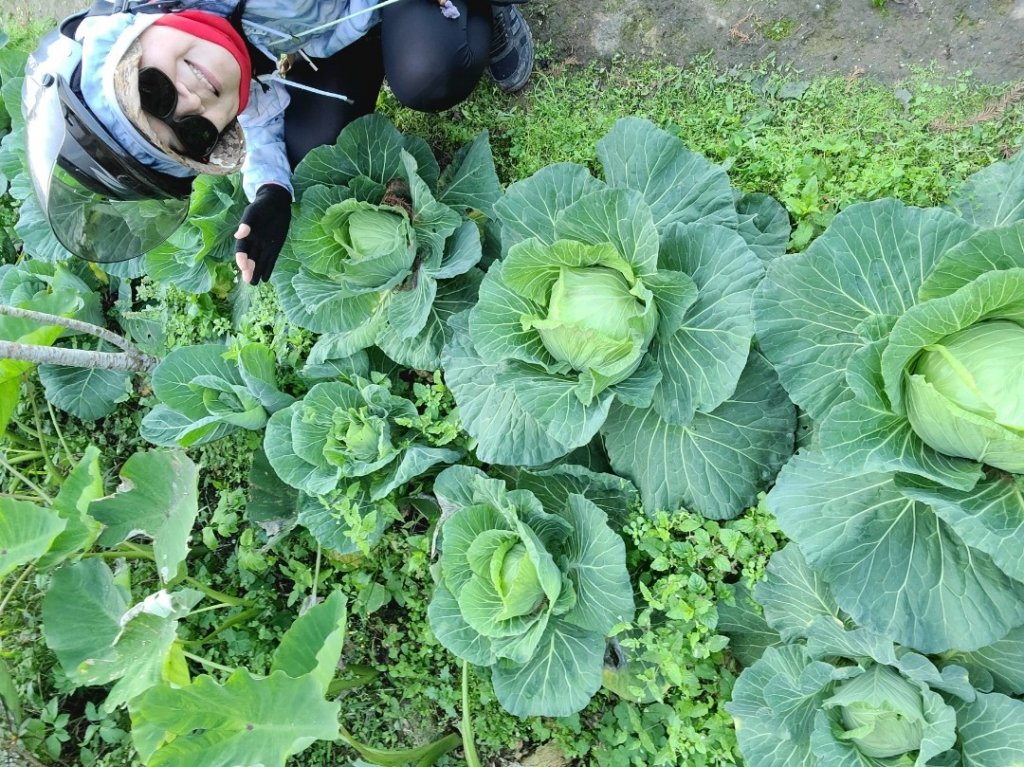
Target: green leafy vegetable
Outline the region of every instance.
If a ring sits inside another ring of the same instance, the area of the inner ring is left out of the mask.
[[[632,620],[634,606],[622,539],[608,527],[606,514],[582,495],[568,494],[560,506],[546,508],[527,490],[507,490],[503,481],[489,478],[480,470],[454,465],[440,474],[433,487],[444,512],[438,583],[428,611],[431,628],[442,644],[461,658],[476,665],[490,667],[496,696],[506,709],[516,715],[564,716],[582,709],[601,685],[606,637],[617,623]]]

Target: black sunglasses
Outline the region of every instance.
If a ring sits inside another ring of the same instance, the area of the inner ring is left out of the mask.
[[[141,107],[147,113],[166,123],[183,146],[183,154],[203,162],[208,160],[220,136],[220,132],[212,122],[206,118],[198,115],[189,115],[179,119],[173,116],[177,108],[178,96],[176,88],[170,78],[162,70],[152,67],[146,67],[139,71],[138,81]]]

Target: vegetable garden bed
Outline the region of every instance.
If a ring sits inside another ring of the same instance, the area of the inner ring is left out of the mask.
[[[10,343],[0,364],[0,642],[0,689],[10,750],[26,763],[104,765],[366,764],[1013,765],[1024,759],[1024,596],[1020,386],[1024,242],[1024,159],[1010,159],[1021,139],[1019,107],[951,132],[928,126],[951,109],[981,111],[1000,91],[918,76],[915,101],[871,83],[824,80],[789,88],[784,72],[586,68],[540,73],[532,90],[511,104],[485,90],[440,122],[383,104],[298,167],[294,225],[269,287],[236,284],[231,236],[243,199],[236,179],[197,181],[189,221],[168,243],[138,260],[103,269],[67,257],[40,219],[21,166],[19,79],[24,44],[0,48],[3,105],[10,119],[0,150],[7,216],[0,274],[0,339]],[[24,346],[72,352],[56,362],[13,358]]]

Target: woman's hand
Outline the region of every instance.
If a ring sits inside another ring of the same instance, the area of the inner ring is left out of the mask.
[[[285,240],[291,220],[291,195],[287,189],[276,184],[266,184],[258,189],[255,199],[246,207],[236,234],[236,263],[241,272],[242,280],[255,285],[269,278]]]

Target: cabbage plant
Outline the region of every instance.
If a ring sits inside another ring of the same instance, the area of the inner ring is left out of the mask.
[[[1019,490],[1024,444],[1021,440],[1021,330],[1024,319],[1024,160],[990,166],[969,179],[945,208],[920,209],[887,199],[846,208],[804,253],[773,261],[754,298],[759,344],[792,397],[816,425],[813,440],[780,474],[767,502],[785,532],[830,585],[841,607],[861,624],[923,652],[975,650],[1024,622],[1024,502]]]
[[[687,149],[677,138],[641,119],[622,119],[597,145],[604,181],[577,164],[556,164],[510,186],[494,208],[502,227],[503,258],[489,265],[475,307],[449,320],[456,334],[443,353],[443,369],[466,429],[477,441],[476,455],[489,463],[535,466],[557,460],[600,435],[615,471],[636,483],[648,508],[676,508],[681,504],[715,518],[731,517],[750,505],[792,451],[796,416],[770,366],[752,349],[751,295],[764,273],[764,262],[785,251],[789,222],[777,202],[763,195],[738,197],[723,170]]]
[[[504,708],[517,716],[566,716],[583,708],[602,684],[606,638],[616,624],[633,619],[634,605],[623,540],[609,527],[606,513],[580,493],[560,494],[560,503],[545,506],[527,489],[508,490],[504,481],[487,477],[481,470],[457,465],[440,472],[433,488],[442,509],[436,591],[427,610],[431,629],[445,647],[471,664],[490,668],[495,694]],[[566,476],[554,482],[574,481]]]
[[[391,393],[389,380],[384,375],[374,374],[369,379],[353,376],[351,382],[335,381],[315,384],[301,399],[275,413],[267,424],[263,447],[271,466],[281,479],[289,485],[310,495],[329,495],[351,479],[372,476],[371,500],[380,500],[393,490],[439,463],[452,463],[462,458],[461,450],[428,445],[411,425],[418,412],[411,401]]]
[[[956,657],[929,658],[893,643],[891,639],[855,624],[839,609],[827,584],[812,571],[793,544],[772,556],[766,579],[757,585],[753,595],[763,609],[741,597],[736,608],[722,611],[721,629],[744,650],[746,667],[737,681],[727,710],[734,716],[739,746],[748,767],[831,767],[842,764],[863,767],[924,767],[930,765],[1010,767],[1024,760],[1024,702],[1012,696],[1024,694],[1024,676],[1020,661],[1024,648],[1024,631],[1019,629],[986,648]]]
[[[271,414],[294,403],[294,397],[281,391],[277,386],[275,357],[269,348],[257,343],[248,343],[233,351],[220,343],[181,347],[172,350],[153,370],[152,389],[158,403],[142,420],[141,435],[154,444],[162,446],[193,446],[215,441],[239,429],[258,431],[264,428]]]
[[[440,348],[449,334],[445,318],[471,305],[481,276],[475,268],[482,255],[480,224],[489,218],[500,191],[486,132],[458,152],[444,174],[423,139],[403,136],[382,115],[372,114],[354,121],[342,131],[335,145],[315,148],[297,168],[293,178],[300,205],[272,279],[284,312],[292,322],[323,335],[312,352],[311,362],[345,357],[375,344],[400,365],[430,370],[438,368]]]

